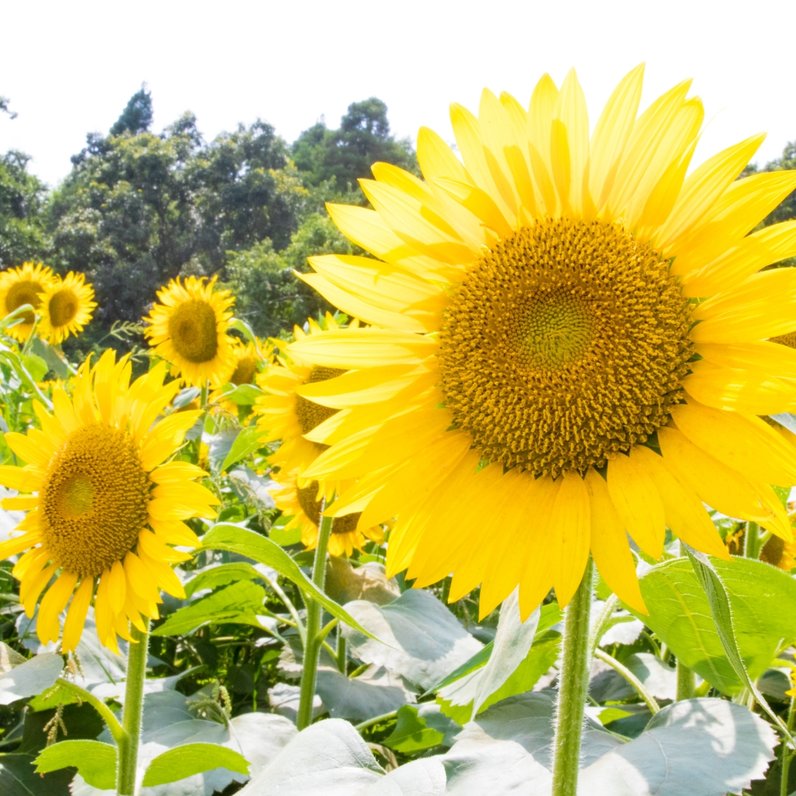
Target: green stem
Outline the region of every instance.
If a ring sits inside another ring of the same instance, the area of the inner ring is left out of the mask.
[[[793,754],[787,742],[783,738],[781,752],[782,756],[781,763],[780,796],[788,796],[788,789],[789,771],[791,763],[793,759]],[[790,701],[787,722],[787,729],[792,732],[794,728],[794,722],[796,719],[796,697],[792,697]]]
[[[609,666],[627,682],[630,686],[634,688],[645,703],[653,715],[660,711],[660,707],[652,694],[648,692],[641,681],[635,676],[631,670],[615,658],[598,647],[594,651],[594,656]]]
[[[588,687],[589,641],[589,620],[592,597],[593,563],[589,559],[580,585],[566,610],[565,623],[553,746],[553,796],[576,796],[584,712]]]
[[[132,632],[133,642],[128,645],[128,658],[125,697],[122,722],[126,737],[118,745],[117,796],[133,796],[136,792],[136,774],[142,722],[144,688],[146,676],[149,634],[148,620],[146,626],[146,632],[142,633],[133,627]]]
[[[679,701],[692,698],[694,696],[695,684],[695,676],[693,670],[683,664],[678,657],[676,661],[676,700]]]
[[[79,698],[81,702],[89,704],[96,710],[106,725],[110,733],[117,745],[123,742],[126,736],[124,728],[108,705],[87,690],[70,681],[60,678],[55,683],[60,688],[69,691]]]
[[[760,554],[760,530],[757,523],[750,521],[746,523],[744,538],[744,557],[754,559],[758,559]]]
[[[322,607],[317,601],[307,597],[306,625],[306,636],[304,648],[304,656],[300,688],[299,705],[296,722],[299,730],[306,728],[311,723],[313,702],[317,677],[317,670],[323,635],[320,631]],[[325,585],[327,548],[333,525],[333,518],[325,516],[322,512],[312,571],[312,582],[323,592]]]

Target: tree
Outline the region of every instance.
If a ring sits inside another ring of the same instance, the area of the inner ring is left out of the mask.
[[[363,101],[352,103],[341,120],[340,129],[328,130],[323,123],[318,123],[302,133],[293,145],[292,153],[297,167],[304,175],[309,184],[318,186],[327,183],[338,193],[350,193],[356,190],[356,180],[371,175],[371,165],[378,161],[389,162],[411,171],[416,171],[416,163],[413,150],[408,141],[396,141],[390,133],[386,104],[378,98],[372,97]]]
[[[767,225],[796,218],[796,192],[793,192],[767,217],[764,223]],[[783,170],[791,170],[796,169],[796,141],[790,141],[785,147],[781,157],[770,162],[765,167],[764,171]]]
[[[148,132],[151,126],[153,117],[153,106],[150,92],[143,87],[131,97],[121,115],[110,129],[110,135],[117,136],[127,132],[133,135]]]
[[[0,268],[15,265],[27,260],[39,260],[44,258],[48,249],[48,242],[44,228],[42,212],[46,186],[37,178],[27,172],[30,157],[14,149],[0,156]]]
[[[250,324],[259,336],[274,336],[332,308],[324,299],[295,275],[294,271],[308,272],[307,257],[326,253],[351,254],[351,244],[342,236],[328,216],[316,212],[306,218],[292,237],[289,245],[281,252],[277,252],[267,240],[243,251],[228,252],[227,266],[228,284],[236,295],[236,314]]]

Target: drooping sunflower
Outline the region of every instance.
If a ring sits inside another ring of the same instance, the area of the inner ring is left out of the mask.
[[[36,415],[42,427],[4,435],[10,449],[27,465],[0,465],[0,484],[24,494],[3,500],[3,507],[27,511],[18,527],[22,534],[0,544],[0,559],[23,552],[12,571],[20,581],[20,601],[30,617],[38,606],[37,634],[43,643],[57,640],[61,632],[60,614],[67,609],[62,638],[63,651],[73,650],[80,639],[89,605],[94,602],[98,637],[105,646],[118,652],[117,636],[130,639],[129,624],[144,629],[143,617],[157,618],[161,590],[182,598],[184,591],[170,565],[191,557],[172,545],[197,546],[198,538],[184,521],[193,517],[213,517],[217,498],[197,481],[205,472],[189,462],[169,461],[201,412],[177,412],[161,417],[179,388],[178,382],[163,383],[168,368],[163,362],[131,383],[131,366],[126,357],[117,362],[113,351],[106,351],[93,367],[87,360],[77,372],[71,396],[62,385],[54,387],[52,412],[36,404]]]
[[[273,493],[275,506],[293,518],[287,526],[300,528],[303,545],[310,549],[316,546],[322,508],[333,501],[349,484],[338,480],[322,482],[304,477],[303,472],[326,447],[308,438],[316,427],[336,412],[303,397],[300,392],[304,386],[342,375],[341,370],[313,366],[299,358],[281,356],[279,362],[267,369],[258,381],[264,394],[257,402],[258,423],[263,444],[279,442],[279,447],[269,456],[269,462],[278,471],[275,477],[282,487]],[[354,549],[361,549],[367,539],[382,539],[380,524],[383,517],[363,530],[359,523],[361,515],[357,507],[334,519],[328,551],[333,555],[351,555]],[[342,328],[331,314],[327,314],[321,324],[309,318],[306,331],[296,326],[293,337],[299,340],[324,334]]]
[[[21,266],[7,269],[0,273],[0,316],[5,316],[27,303],[37,310],[40,306],[42,294],[56,283],[57,279],[51,268],[39,262],[24,262]],[[22,343],[28,338],[34,323],[34,312],[24,314],[23,321],[8,328],[6,333]]]
[[[796,171],[763,173],[737,179],[763,138],[754,136],[690,168],[703,118],[702,103],[688,96],[690,81],[674,86],[639,115],[643,70],[639,66],[622,79],[590,134],[584,95],[574,72],[558,87],[548,75],[539,80],[527,109],[511,96],[484,91],[477,116],[455,104],[451,115],[459,157],[435,133],[421,129],[416,150],[423,180],[386,163],[373,166],[374,179],[360,183],[373,208],[332,205],[329,213],[344,234],[374,257],[328,255],[314,258],[306,281],[339,308],[373,327],[345,329],[296,341],[288,354],[352,373],[303,388],[303,395],[340,412],[313,431],[313,440],[330,446],[305,472],[305,478],[358,478],[336,508],[368,498],[363,520],[396,514],[387,556],[388,576],[406,568],[418,587],[452,574],[451,600],[480,585],[481,612],[487,613],[519,585],[521,609],[526,616],[552,587],[564,606],[580,583],[590,553],[606,582],[627,604],[643,610],[629,539],[653,559],[661,556],[667,526],[688,544],[719,557],[727,555],[704,504],[736,517],[757,521],[787,540],[791,535],[787,517],[771,486],[796,484],[795,451],[760,416],[786,411],[794,404],[795,351],[768,339],[796,331],[796,268],[770,266],[796,254],[796,221],[752,230],[796,185]]]
[[[234,301],[231,291],[216,289],[216,277],[210,278],[188,276],[183,280],[178,277],[159,290],[157,296],[159,301],[144,320],[147,325],[144,333],[157,354],[171,363],[173,371],[189,384],[203,387],[208,381],[227,382],[236,365],[233,349],[233,339],[228,332]]]
[[[53,344],[60,344],[71,334],[78,334],[90,322],[96,305],[93,287],[85,282],[85,276],[81,273],[70,272],[62,279],[58,278],[41,293],[41,301],[42,315],[39,330],[40,336]]]

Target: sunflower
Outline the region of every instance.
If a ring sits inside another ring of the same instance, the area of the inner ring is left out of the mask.
[[[334,481],[321,483],[303,476],[303,472],[316,457],[325,450],[325,446],[308,439],[314,429],[336,412],[300,395],[305,387],[342,374],[339,370],[312,366],[300,359],[283,356],[278,364],[271,366],[258,381],[264,394],[256,403],[261,439],[265,444],[279,442],[279,446],[268,460],[278,471],[276,478],[281,487],[272,494],[276,507],[292,518],[286,527],[300,528],[302,541],[309,550],[316,546],[322,508],[349,486],[346,482]],[[328,551],[333,555],[351,555],[354,549],[361,549],[368,539],[379,540],[383,537],[379,523],[362,530],[359,525],[361,514],[357,507],[334,519]],[[320,324],[309,318],[306,332],[297,326],[294,330],[294,338],[299,340],[324,334],[341,328],[336,319],[328,313]]]
[[[56,284],[57,278],[51,268],[39,262],[25,262],[20,266],[0,272],[0,316],[5,316],[27,303],[37,310],[41,304],[42,293]],[[7,329],[7,333],[18,341],[23,342],[27,339],[33,327],[35,319],[32,311],[24,315],[22,321]]]
[[[157,354],[171,363],[174,372],[190,385],[203,386],[209,381],[224,383],[228,380],[236,365],[231,334],[228,334],[234,298],[230,291],[215,289],[216,277],[209,279],[189,276],[183,280],[178,277],[156,293],[159,301],[144,320],[148,324],[144,333]]]
[[[284,344],[278,341],[277,346],[282,349],[282,354],[277,356],[278,361],[258,377],[257,381],[264,394],[256,401],[255,410],[258,415],[258,424],[263,444],[280,442],[278,449],[270,457],[272,464],[283,470],[298,473],[299,482],[304,485],[300,474],[324,449],[323,445],[308,440],[305,436],[336,411],[302,397],[299,392],[303,386],[340,375],[344,371],[314,366],[300,357],[289,357],[284,355]],[[298,326],[294,327],[294,339],[299,340],[324,334],[326,330],[337,330],[341,328],[337,321],[331,314],[327,314],[320,324],[312,319],[308,319],[306,332]],[[333,488],[324,494],[330,500],[334,492]]]
[[[277,476],[280,487],[271,492],[276,508],[280,509],[289,519],[285,526],[286,530],[296,529],[300,531],[302,544],[310,551],[317,546],[320,516],[324,507],[323,497],[319,492],[318,482],[311,482],[299,487],[299,482],[304,482],[298,476],[298,471],[287,474],[281,474]],[[334,519],[328,543],[328,553],[333,556],[350,557],[355,550],[361,550],[368,541],[382,541],[383,533],[379,525],[363,530],[359,528],[360,513],[349,513]]]
[[[85,282],[85,276],[81,273],[69,272],[63,279],[57,278],[55,282],[44,290],[41,295],[41,306],[43,310],[39,332],[40,336],[53,344],[60,344],[71,334],[78,334],[90,321],[96,305],[93,287]]]
[[[60,616],[69,603],[62,631],[62,650],[74,650],[80,640],[89,604],[94,600],[97,631],[101,643],[118,653],[117,635],[130,640],[129,624],[144,630],[144,617],[157,618],[161,590],[181,598],[185,593],[170,564],[190,558],[170,545],[198,545],[198,539],[184,521],[192,517],[212,517],[217,499],[195,480],[205,473],[190,462],[168,461],[201,413],[185,411],[162,416],[180,386],[176,381],[163,385],[167,367],[164,362],[131,383],[131,366],[127,357],[117,362],[113,351],[106,351],[93,367],[88,361],[79,368],[71,397],[61,385],[54,388],[52,413],[37,403],[36,412],[41,428],[4,435],[10,448],[26,466],[0,465],[0,484],[25,494],[3,500],[3,507],[28,512],[18,527],[22,534],[0,544],[0,559],[23,552],[12,571],[20,581],[20,601],[30,617],[39,603],[37,634],[44,644],[61,636]]]
[[[339,412],[313,431],[313,440],[331,446],[303,473],[306,478],[357,478],[335,509],[369,500],[361,522],[396,514],[387,557],[388,576],[403,570],[421,587],[452,574],[451,600],[480,586],[480,612],[487,613],[518,586],[524,616],[553,588],[561,605],[568,603],[581,580],[590,553],[607,584],[629,605],[644,611],[629,540],[652,559],[662,556],[666,526],[687,543],[714,556],[728,556],[704,504],[735,517],[759,522],[787,540],[791,535],[787,516],[771,486],[796,483],[794,450],[761,417],[793,407],[796,352],[768,339],[796,331],[796,268],[770,266],[796,254],[796,226],[791,221],[751,231],[796,185],[796,171],[739,176],[763,138],[751,137],[690,169],[703,118],[702,102],[688,96],[688,80],[671,89],[638,114],[644,68],[638,66],[614,90],[590,136],[584,95],[573,71],[559,88],[548,75],[537,84],[527,110],[511,96],[484,91],[477,116],[455,104],[451,115],[459,157],[432,131],[421,129],[416,150],[423,179],[381,162],[361,185],[373,208],[331,205],[330,214],[344,235],[374,257],[333,255],[316,257],[305,280],[339,308],[373,327],[344,329],[294,342],[288,353],[320,367],[353,372],[305,388],[304,395]]]
[[[210,403],[221,406],[224,410],[234,415],[238,414],[238,405],[225,398],[225,387],[230,384],[236,387],[243,385],[254,385],[263,363],[264,359],[256,342],[244,342],[237,338],[233,338],[232,345],[232,351],[235,363],[234,369],[225,381],[215,379],[210,385],[213,391],[209,397]]]

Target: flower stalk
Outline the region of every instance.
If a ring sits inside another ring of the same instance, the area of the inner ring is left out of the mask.
[[[593,564],[590,557],[582,580],[566,611],[562,654],[560,670],[558,699],[556,708],[553,750],[553,796],[576,796],[583,722],[588,683],[590,613],[592,596]]]
[[[146,629],[144,633],[132,627],[133,642],[128,645],[128,662],[124,705],[122,723],[124,734],[117,742],[118,763],[117,768],[117,796],[135,796],[137,789],[137,765],[140,742],[143,712],[143,702],[147,663],[149,635],[149,621],[145,620]]]
[[[306,728],[311,723],[313,702],[317,678],[317,672],[319,657],[324,635],[321,631],[322,606],[315,600],[307,597],[307,611],[305,633],[304,656],[300,688],[299,705],[296,722],[299,730]],[[322,592],[325,588],[326,562],[328,544],[334,520],[324,515],[322,510],[312,572],[312,581]]]

